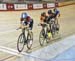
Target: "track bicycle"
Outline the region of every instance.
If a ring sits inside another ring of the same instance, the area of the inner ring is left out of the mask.
[[[30,49],[31,49],[33,42],[33,33],[31,32],[30,34],[29,28],[24,28],[23,30],[22,28],[22,33],[19,35],[17,43],[17,50],[20,52],[22,52],[24,48],[25,44],[29,50]],[[26,35],[25,30],[26,32],[27,30],[27,38]]]

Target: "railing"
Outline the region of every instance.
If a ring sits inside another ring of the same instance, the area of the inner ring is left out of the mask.
[[[54,0],[0,0],[0,2],[9,3],[38,3],[49,2],[49,3],[52,2],[52,3],[56,1]],[[57,0],[58,2],[62,2],[71,1],[75,1],[75,0]]]
[[[75,4],[75,0],[70,1],[70,0],[68,2],[64,2],[52,3],[47,2],[49,3],[45,2],[47,3],[27,3],[29,4],[25,3],[0,3],[0,11],[15,11],[18,10],[16,11],[27,10],[33,10],[37,9],[35,10],[44,9],[48,9],[56,7],[55,6],[59,7],[72,4]],[[63,1],[64,1],[65,0],[63,0]],[[66,1],[67,1],[68,0],[66,0]]]

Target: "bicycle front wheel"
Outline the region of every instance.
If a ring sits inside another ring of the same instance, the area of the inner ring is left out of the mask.
[[[20,52],[22,52],[24,48],[24,37],[23,33],[21,33],[18,38],[17,45],[17,50]]]
[[[33,34],[32,31],[30,35],[28,32],[27,39],[27,48],[30,49],[31,49],[33,42]]]

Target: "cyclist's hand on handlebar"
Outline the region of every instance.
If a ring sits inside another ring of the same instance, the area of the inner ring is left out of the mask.
[[[45,23],[43,24],[47,25],[49,24]]]
[[[19,27],[15,30],[17,30],[21,29],[21,27]]]
[[[16,29],[17,30],[26,28],[23,26],[21,26]]]

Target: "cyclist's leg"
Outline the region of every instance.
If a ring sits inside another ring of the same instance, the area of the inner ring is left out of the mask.
[[[29,34],[32,35],[32,29],[33,28],[29,27]]]
[[[55,21],[56,26],[56,30],[58,33],[59,29],[59,25],[57,15],[55,19],[56,23]]]
[[[50,40],[51,36],[51,30],[49,26],[48,25],[47,34],[47,35]]]
[[[58,19],[59,18],[55,17],[55,24],[58,24]]]
[[[33,27],[34,22],[32,18],[31,21],[29,25],[29,27],[32,31]]]
[[[46,24],[41,24],[42,29],[41,32],[42,30],[42,34],[45,38],[46,32]]]
[[[54,18],[55,18],[56,22],[55,20],[55,24],[58,24],[58,14],[56,14]]]
[[[22,30],[24,41],[24,43],[28,43],[27,42],[25,34],[25,28],[22,29]]]
[[[28,29],[27,40],[27,48],[30,49],[32,45],[33,41],[33,37],[32,28],[30,26]]]
[[[45,34],[45,25],[43,24],[41,24],[42,30],[41,29],[42,33],[42,36],[46,35]]]
[[[29,34],[32,35],[31,39],[32,37],[33,39],[32,31],[34,22],[33,24],[33,20],[32,20],[29,25]]]

